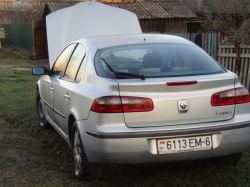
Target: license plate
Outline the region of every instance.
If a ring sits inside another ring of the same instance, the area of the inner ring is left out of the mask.
[[[181,138],[162,139],[159,139],[157,140],[158,152],[160,154],[177,153],[188,152],[196,151],[207,150],[212,149],[212,139],[211,135],[207,135],[208,136],[185,137]]]

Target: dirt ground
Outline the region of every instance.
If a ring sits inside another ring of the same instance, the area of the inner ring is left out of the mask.
[[[9,125],[2,119],[0,119],[0,124],[1,128],[0,133],[0,187],[19,186],[74,186],[83,182],[76,179],[73,174],[72,170],[73,166],[70,162],[66,162],[62,159],[55,157],[55,155],[48,157],[51,150],[44,147],[43,153],[36,152],[36,142],[30,143],[29,137],[23,133],[24,132],[14,125]]]

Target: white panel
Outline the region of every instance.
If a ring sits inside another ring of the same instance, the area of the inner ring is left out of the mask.
[[[104,35],[127,34],[138,34],[142,33],[139,22],[137,16],[133,13],[126,10],[106,5],[96,2],[83,2],[71,7],[62,9],[50,14],[46,17],[47,33],[48,44],[49,54],[50,68],[52,67],[55,60],[61,51],[65,48],[67,44],[75,40],[85,37]]]

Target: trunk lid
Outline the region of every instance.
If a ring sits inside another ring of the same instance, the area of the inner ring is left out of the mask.
[[[145,127],[158,126],[175,125],[195,123],[202,123],[215,121],[228,120],[234,117],[235,105],[231,105],[215,107],[211,105],[211,96],[215,93],[234,88],[235,82],[235,76],[230,73],[222,73],[220,74],[183,77],[161,78],[148,78],[144,81],[139,79],[127,80],[117,80],[118,82],[121,96],[126,96],[145,97],[153,100],[154,108],[151,112],[146,112],[124,113],[125,124],[129,127]],[[177,86],[167,86],[166,83],[179,82],[183,81],[197,81],[196,84]],[[186,108],[182,106],[186,104]]]

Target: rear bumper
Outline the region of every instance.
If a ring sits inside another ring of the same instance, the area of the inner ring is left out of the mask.
[[[217,125],[219,124],[200,127],[188,128],[180,128],[171,130],[145,131],[123,132],[111,132],[113,133],[91,131],[84,128],[84,121],[78,121],[78,123],[86,154],[90,163],[114,164],[120,164],[143,163],[164,162],[197,159],[222,156],[245,151],[250,145],[250,121]],[[196,136],[199,135],[212,135],[213,143],[213,149],[209,150],[180,153],[162,154],[158,154],[156,142],[159,139]]]
[[[248,122],[243,122],[230,124],[226,124],[218,126],[199,127],[178,129],[168,130],[157,131],[137,132],[118,132],[110,133],[94,132],[86,129],[86,133],[91,136],[98,138],[105,139],[114,139],[129,138],[133,138],[152,137],[164,136],[183,135],[191,134],[210,133],[223,131],[236,129],[250,127],[250,121],[246,121]]]

